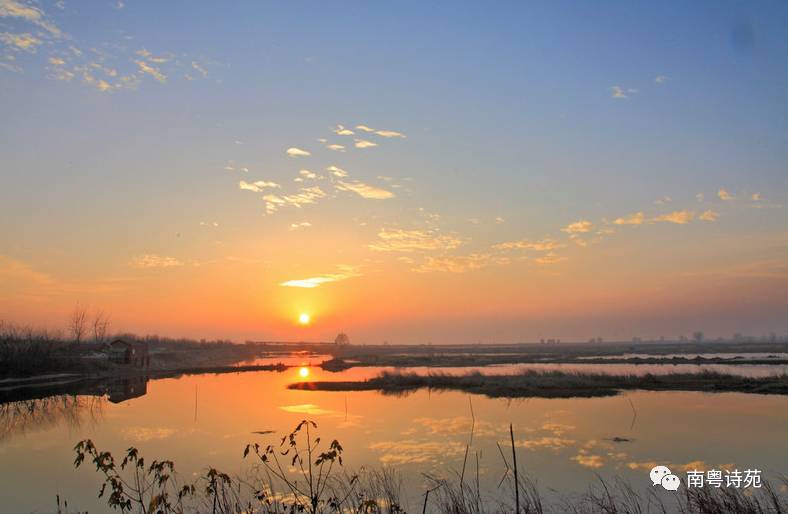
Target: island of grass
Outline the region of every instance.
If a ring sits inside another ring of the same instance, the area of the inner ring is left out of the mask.
[[[710,372],[656,375],[648,374],[642,376],[576,373],[553,371],[527,371],[520,374],[504,375],[486,375],[476,372],[463,375],[402,373],[384,372],[376,377],[362,381],[319,381],[295,383],[287,386],[292,389],[327,391],[362,391],[373,390],[388,394],[402,394],[420,389],[465,391],[494,398],[510,398],[531,397],[554,398],[610,396],[626,390],[728,392],[736,392],[760,394],[788,394],[788,374],[756,378]]]

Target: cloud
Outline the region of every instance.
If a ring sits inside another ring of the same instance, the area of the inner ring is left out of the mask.
[[[515,440],[515,446],[519,448],[525,448],[531,450],[549,449],[555,451],[574,446],[577,441],[572,439],[557,437],[544,436],[542,437],[524,440]]]
[[[690,211],[686,210],[680,211],[675,211],[668,213],[652,218],[652,222],[667,222],[677,224],[686,224],[690,222],[694,217],[694,213]]]
[[[434,230],[382,229],[378,234],[379,241],[367,245],[371,250],[386,252],[407,252],[420,251],[449,250],[454,249],[460,246],[462,242],[455,234],[440,234]]]
[[[488,421],[476,420],[470,417],[462,416],[457,416],[452,418],[430,418],[426,417],[413,419],[413,423],[420,426],[415,426],[403,432],[402,435],[409,435],[424,432],[426,429],[430,435],[438,435],[444,437],[449,437],[468,434],[473,427],[475,437],[491,437],[495,436],[497,432],[494,425]]]
[[[625,89],[619,86],[612,86],[609,88],[611,92],[611,97],[617,99],[628,99],[632,95],[636,94],[640,91],[631,88]]]
[[[667,82],[668,78],[667,76],[663,75],[657,75],[654,80],[656,84],[661,85]]]
[[[645,214],[641,211],[628,216],[615,219],[613,223],[617,225],[642,225],[645,221]]]
[[[0,18],[19,18],[42,28],[55,37],[60,37],[61,33],[60,29],[52,23],[47,20],[44,13],[40,8],[13,0],[0,0]]]
[[[386,138],[405,138],[406,136],[400,132],[391,130],[381,130],[375,129],[362,124],[355,127],[358,130],[369,133],[373,133],[379,136]]]
[[[312,154],[309,152],[296,147],[291,147],[286,150],[287,155],[291,157],[298,157],[309,156]]]
[[[162,73],[158,67],[149,65],[145,61],[139,60],[135,60],[140,72],[150,75],[156,80],[161,83],[166,83],[167,76]]]
[[[487,253],[474,253],[464,256],[442,256],[436,257],[428,256],[424,263],[413,270],[417,272],[439,272],[462,273],[482,268],[492,264],[504,264],[509,262],[509,259],[504,257],[496,257]]]
[[[366,184],[359,181],[347,182],[339,180],[335,188],[344,191],[351,191],[356,193],[363,198],[372,199],[387,199],[392,198],[395,196],[392,192]]]
[[[279,285],[285,287],[314,288],[326,283],[330,283],[357,277],[361,275],[354,267],[350,266],[341,265],[338,272],[321,275],[304,279],[300,279],[288,280],[280,283]]]
[[[459,442],[447,440],[435,441],[401,440],[395,441],[382,441],[371,444],[369,448],[383,453],[379,458],[381,464],[393,465],[437,463],[449,458],[455,458],[462,455],[465,450],[465,445]]]
[[[53,279],[47,274],[37,271],[32,267],[25,263],[0,254],[0,283],[13,280],[19,280],[32,283],[38,285],[49,285],[53,283]]]
[[[561,229],[561,231],[567,233],[571,234],[580,233],[586,233],[590,231],[593,226],[593,222],[586,220],[579,220],[579,221],[572,223]]]
[[[280,409],[290,413],[306,414],[311,415],[322,415],[333,414],[335,411],[324,409],[314,404],[299,404],[297,405],[280,406]]]
[[[0,34],[0,40],[6,44],[15,48],[33,53],[35,53],[37,48],[43,41],[29,33],[14,34],[6,32],[4,32]]]
[[[312,226],[313,225],[309,222],[304,222],[296,223],[292,223],[290,226],[290,230],[296,230],[302,228],[307,228]]]
[[[705,200],[705,196],[704,193],[701,192],[696,194],[695,197],[698,202],[702,202]]]
[[[585,467],[595,469],[603,467],[605,462],[602,456],[597,455],[593,455],[582,453],[578,454],[570,459]]]
[[[654,201],[655,206],[656,205],[663,205],[672,202],[672,198],[668,196],[664,196]]]
[[[716,212],[711,210],[706,210],[700,215],[698,219],[700,220],[707,221],[716,221],[720,215]]]
[[[345,150],[345,146],[338,144],[330,144],[325,147],[330,150],[344,152]]]
[[[303,169],[299,171],[299,174],[305,178],[310,179],[316,179],[318,175],[314,173],[309,170]]]
[[[496,224],[502,224],[506,221],[505,220],[503,217],[497,216],[499,217],[496,217],[494,221],[495,221]]]
[[[546,252],[564,247],[565,245],[549,239],[537,241],[524,240],[503,242],[493,245],[493,248],[499,250],[512,250],[516,249],[537,251],[542,252]]]
[[[191,63],[191,67],[203,75],[203,77],[207,77],[208,75],[208,71],[201,65],[197,62],[196,61],[192,61]],[[235,142],[238,143],[240,142]]]
[[[243,180],[239,182],[239,188],[242,190],[247,190],[255,192],[262,192],[266,188],[278,188],[281,186],[275,182],[265,181],[257,181],[250,183]]]
[[[366,148],[374,147],[378,146],[377,143],[362,139],[354,139],[355,143],[354,146],[361,149]]]
[[[146,442],[156,440],[166,439],[177,433],[176,430],[172,428],[158,427],[128,427],[123,429],[122,430],[122,434],[125,439],[129,439],[138,442]]]
[[[718,191],[718,196],[721,200],[726,201],[730,201],[734,199],[735,197],[728,192],[725,188],[720,188]]]
[[[379,130],[374,133],[382,137],[389,138],[404,138],[407,137],[403,134],[399,132],[390,130]]]
[[[544,256],[534,259],[537,264],[543,265],[547,265],[556,264],[565,261],[569,258],[560,256],[551,251]]]
[[[760,193],[753,193],[751,196],[751,200],[757,202],[762,200]]]
[[[577,234],[570,234],[569,237],[573,242],[579,246],[584,247],[588,246],[588,242],[579,235]]]
[[[157,254],[146,254],[134,257],[130,262],[130,265],[135,268],[144,269],[178,267],[183,266],[184,263],[173,257],[156,255]]]
[[[353,134],[355,133],[351,130],[346,128],[342,125],[337,125],[335,129],[333,129],[333,132],[338,135],[345,136],[355,135]]]
[[[327,168],[327,171],[331,173],[334,176],[338,178],[343,178],[348,176],[348,173],[344,170],[335,166],[332,165]]]
[[[303,205],[315,203],[315,201],[328,195],[318,187],[314,187],[302,188],[299,193],[288,195],[278,195],[270,194],[263,197],[266,203],[266,212],[270,214],[277,211],[279,207],[287,205],[299,208]]]

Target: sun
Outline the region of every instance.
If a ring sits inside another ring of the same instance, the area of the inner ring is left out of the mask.
[[[298,318],[298,320],[299,324],[303,325],[307,325],[309,324],[311,320],[311,316],[307,313],[301,313]]]
[[[298,372],[300,377],[303,378],[308,378],[310,374],[310,371],[308,367],[301,367]]]

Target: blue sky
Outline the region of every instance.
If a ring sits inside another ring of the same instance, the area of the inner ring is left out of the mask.
[[[737,311],[734,304],[701,310],[689,320],[664,329],[674,335],[701,324],[709,332],[788,330],[785,320],[786,198],[788,150],[788,6],[780,2],[473,3],[267,2],[31,2],[0,0],[0,111],[0,165],[3,171],[0,241],[8,292],[0,299],[9,316],[27,322],[61,317],[77,300],[111,310],[122,328],[176,333],[300,337],[285,321],[304,305],[324,313],[308,337],[321,337],[348,325],[372,339],[378,329],[404,341],[437,338],[448,319],[469,318],[468,327],[446,333],[449,340],[469,331],[473,337],[532,338],[545,331],[575,338],[598,333],[619,337],[656,330],[626,309],[628,298],[657,294],[666,305],[676,304],[667,292],[677,277],[719,268],[715,280],[695,278],[694,290],[728,291],[742,279],[753,298]],[[222,313],[223,322],[203,326],[166,320],[146,310],[150,288],[161,291],[160,308],[194,308],[178,291],[204,287],[208,275],[211,291],[245,298],[242,313]],[[404,284],[403,298],[426,298],[416,313],[402,306],[371,315],[354,302],[389,284]],[[618,299],[591,317],[576,305],[565,313],[566,297],[595,303],[612,290]],[[401,237],[420,238],[419,248],[380,250],[379,242],[397,231]],[[462,295],[490,290],[477,307],[467,307],[440,293],[454,288]],[[312,276],[330,279],[301,292],[280,284]],[[312,181],[322,194],[298,206],[289,201]],[[504,243],[553,240],[550,250]],[[657,325],[670,325],[684,306],[668,309]],[[288,308],[259,305],[258,293]],[[252,192],[240,183],[275,183]],[[302,148],[310,156],[289,157],[287,148]],[[543,306],[537,284],[552,291]],[[772,302],[766,319],[758,295]],[[533,286],[520,305],[515,291]],[[329,165],[347,171],[348,178],[331,174]],[[550,324],[534,321],[549,310]],[[338,124],[354,133],[342,137]],[[377,145],[358,148],[359,139]]]

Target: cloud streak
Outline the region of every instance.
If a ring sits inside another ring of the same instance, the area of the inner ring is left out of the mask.
[[[288,287],[305,288],[309,289],[318,287],[322,285],[360,276],[361,275],[353,266],[338,266],[339,271],[335,273],[329,273],[303,279],[294,279],[281,282],[279,285],[283,287]]]

